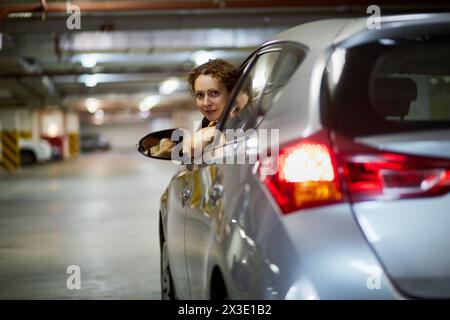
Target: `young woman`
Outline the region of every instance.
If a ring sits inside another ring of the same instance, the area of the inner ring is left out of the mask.
[[[215,59],[199,66],[190,71],[188,75],[188,83],[195,98],[198,109],[204,116],[207,121],[209,126],[214,125],[218,121],[229,98],[231,92],[239,76],[238,69],[230,63],[221,59]]]
[[[214,139],[215,131],[215,127],[228,101],[231,92],[239,76],[239,71],[233,64],[221,59],[214,59],[191,70],[188,74],[188,82],[198,108],[203,115],[202,128],[192,136],[190,146],[191,155],[194,155],[195,150],[201,150]],[[166,157],[170,156],[174,143],[168,139],[162,139],[161,143],[156,152],[152,152],[152,155],[158,157]]]

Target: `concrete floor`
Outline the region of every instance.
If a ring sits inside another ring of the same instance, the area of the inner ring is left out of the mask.
[[[152,160],[133,152],[129,153],[98,153],[82,156],[76,160],[43,164],[25,168],[16,173],[0,172],[0,299],[160,299],[158,224],[159,198],[176,168],[171,162]],[[81,273],[81,289],[69,290],[65,284],[69,276],[66,272],[69,265],[79,265]]]

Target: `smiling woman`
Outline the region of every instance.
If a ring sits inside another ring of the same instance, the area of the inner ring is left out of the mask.
[[[195,97],[197,106],[200,111],[210,123],[218,121],[227,102],[230,94],[239,76],[238,69],[230,63],[221,59],[214,59],[191,70],[188,76],[188,81],[192,92]]]
[[[213,59],[191,70],[188,75],[188,80],[192,94],[195,98],[198,109],[204,117],[201,129],[190,138],[191,144],[190,148],[191,155],[195,155],[195,150],[202,150],[211,142],[215,135],[215,127],[229,99],[232,90],[239,76],[239,70],[231,63],[221,59]],[[166,138],[161,140],[159,144],[155,144],[149,151],[152,157],[169,159],[175,143]]]

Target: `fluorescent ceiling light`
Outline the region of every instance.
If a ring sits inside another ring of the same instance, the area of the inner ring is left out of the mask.
[[[140,104],[139,105],[139,109],[142,111],[148,111],[159,103],[161,99],[160,98],[158,95],[151,95],[153,96],[148,96],[142,100]]]
[[[17,12],[13,13],[10,13],[8,14],[8,18],[30,18],[34,15],[33,14],[32,12]]]
[[[94,117],[94,124],[99,125],[103,123],[104,119],[104,111],[100,109],[99,109],[95,112]]]
[[[170,77],[172,78],[169,78],[162,83],[159,88],[159,92],[162,94],[166,94],[166,95],[170,94],[176,90],[177,90],[180,84],[180,80],[174,77]]]
[[[94,98],[89,98],[85,100],[86,108],[90,113],[94,113],[98,110],[99,106],[99,102],[98,99]]]
[[[209,51],[205,51],[201,50],[202,51],[199,51],[194,54],[193,61],[195,61],[195,62],[197,66],[205,63],[209,61],[210,60],[215,59],[218,57],[214,53]]]
[[[96,119],[102,119],[104,116],[104,111],[100,109],[96,111],[94,116],[95,116]]]
[[[144,119],[148,117],[149,117],[150,113],[148,110],[146,111],[140,111],[140,118]]]
[[[92,68],[96,66],[97,62],[96,56],[93,54],[86,54],[80,56],[80,62],[83,67],[88,68]]]
[[[47,128],[47,136],[52,137],[57,137],[58,135],[59,130],[57,125],[55,124],[50,124]]]
[[[98,81],[96,75],[84,75],[83,80],[85,86],[90,87],[95,87],[98,83]]]

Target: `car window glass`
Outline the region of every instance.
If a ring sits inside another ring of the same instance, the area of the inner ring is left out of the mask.
[[[255,120],[252,127],[257,127],[262,119],[265,113],[269,110],[281,89],[285,85],[304,58],[304,52],[290,48],[286,48],[283,52],[274,69],[271,78],[266,84],[264,91],[257,109],[256,111]]]
[[[436,129],[446,129],[450,127],[450,49],[448,35],[423,37],[393,38],[388,41],[378,41],[347,49],[345,57],[345,64],[338,84],[330,87],[332,99],[330,116],[333,120],[331,124],[339,131],[350,136],[365,136],[401,132]],[[334,62],[330,59],[331,71]]]
[[[258,59],[242,85],[241,89],[235,100],[234,105],[238,106],[242,105],[242,100],[245,100],[245,92],[250,88],[249,102],[245,108],[236,108],[230,112],[224,127],[226,129],[241,129],[256,128],[262,119],[265,113],[270,109],[277,95],[303,60],[305,55],[303,50],[285,45],[282,51],[270,51],[261,55]]]
[[[233,107],[230,112],[224,126],[225,129],[234,129],[243,128],[248,120],[251,118],[251,114],[255,111],[256,103],[263,92],[267,82],[271,77],[271,73],[280,54],[278,51],[270,51],[259,56],[243,83],[238,94],[232,103]]]
[[[393,49],[380,57],[370,84],[371,101],[376,111],[388,121],[450,121],[450,111],[449,104],[450,98],[449,88],[450,78],[450,62],[448,58],[450,54],[450,45],[438,43],[431,44],[422,44]]]

